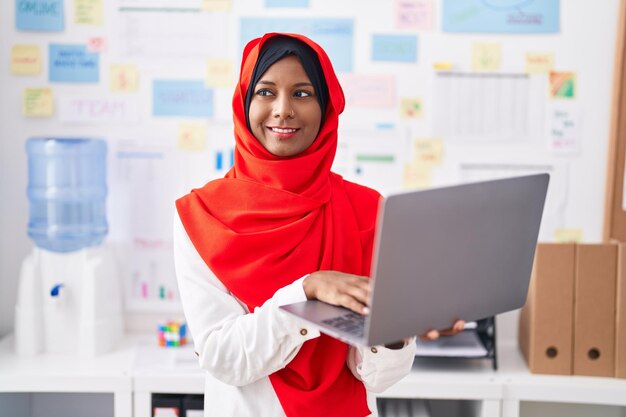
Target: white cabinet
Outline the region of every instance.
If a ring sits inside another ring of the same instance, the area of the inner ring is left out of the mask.
[[[43,395],[58,395],[61,401],[69,401],[81,394],[93,399],[79,401],[88,409],[97,394],[111,394],[113,417],[151,417],[151,397],[153,393],[203,394],[204,373],[196,368],[196,359],[190,347],[180,349],[158,348],[154,336],[128,336],[117,350],[93,359],[70,357],[62,355],[42,355],[31,358],[17,357],[13,352],[13,337],[8,337],[0,341],[0,409],[12,409],[30,417],[39,417],[32,412],[34,405],[41,404]],[[475,403],[476,416],[484,417],[530,417],[553,412],[563,403],[563,416],[570,414],[573,406],[580,404],[595,416],[626,417],[626,379],[554,376],[530,374],[516,346],[504,344],[498,347],[499,371],[492,371],[490,360],[472,359],[417,359],[411,374],[378,396],[385,398],[418,398],[438,400],[469,400]]]

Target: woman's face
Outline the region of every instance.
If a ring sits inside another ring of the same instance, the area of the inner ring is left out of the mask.
[[[312,84],[298,58],[290,55],[276,62],[268,68],[256,84],[249,108],[249,120],[252,133],[267,151],[277,156],[288,157],[298,155],[309,147],[316,138],[320,128],[322,113]]]

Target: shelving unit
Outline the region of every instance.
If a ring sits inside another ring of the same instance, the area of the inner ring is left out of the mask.
[[[128,336],[116,351],[91,359],[46,354],[31,358],[18,357],[13,352],[13,338],[10,336],[0,341],[0,396],[4,393],[105,393],[114,394],[114,417],[150,417],[152,393],[174,393],[203,394],[204,374],[195,367],[195,355],[190,347],[176,350],[157,347],[152,336]],[[417,358],[411,374],[379,396],[385,398],[411,398],[471,400],[479,403],[480,417],[519,417],[521,403],[527,401],[582,404],[599,404],[623,407],[626,416],[626,379],[568,376],[536,375],[530,374],[516,346],[512,343],[498,345],[499,371],[493,371],[490,361],[478,361],[470,359],[435,359]]]

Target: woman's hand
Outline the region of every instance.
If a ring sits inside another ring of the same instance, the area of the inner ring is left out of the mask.
[[[429,340],[435,340],[442,336],[452,336],[457,334],[464,330],[465,323],[463,320],[457,320],[453,325],[453,326],[447,329],[437,330],[433,329],[420,336],[420,339],[428,341]]]
[[[334,305],[345,307],[357,313],[365,315],[369,313],[368,305],[370,297],[370,281],[369,277],[350,274],[334,271],[317,271],[308,275],[303,282],[303,286],[307,299],[316,299]]]

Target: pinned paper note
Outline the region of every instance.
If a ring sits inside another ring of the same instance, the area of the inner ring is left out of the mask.
[[[376,34],[372,36],[372,61],[407,62],[417,62],[417,35],[386,35]]]
[[[88,52],[85,45],[65,44],[49,44],[49,80],[52,82],[73,82],[96,83],[99,81],[99,54]]]
[[[202,10],[210,12],[226,12],[231,10],[232,6],[232,0],[202,0]]]
[[[31,31],[54,32],[59,32],[64,30],[64,0],[19,0],[15,1],[16,25],[17,30]]]
[[[496,71],[500,69],[501,63],[501,48],[499,43],[489,43],[477,42],[472,45],[472,68],[477,71]]]
[[[138,74],[136,66],[131,64],[115,64],[110,66],[110,78],[109,83],[111,91],[136,91],[138,88]]]
[[[231,60],[227,59],[210,59],[208,62],[205,83],[206,87],[233,87],[233,64]]]
[[[561,228],[555,230],[554,235],[555,241],[558,243],[582,243],[583,239],[583,230],[574,228]]]
[[[53,96],[51,88],[25,88],[23,95],[22,112],[25,117],[48,117],[52,115],[54,107],[53,104]]]
[[[39,46],[33,45],[15,45],[11,51],[11,73],[18,75],[38,75],[41,71],[41,55]]]
[[[396,28],[402,30],[402,29],[413,30],[430,30],[433,28],[434,16],[434,9],[433,0],[396,0]]]
[[[443,141],[439,139],[417,139],[415,142],[415,160],[416,164],[421,165],[437,166],[442,164],[443,156]]]
[[[153,83],[153,114],[156,116],[180,116],[203,117],[213,117],[213,91],[206,88],[203,81],[189,80],[155,80]]]
[[[580,153],[581,121],[581,109],[575,102],[553,102],[556,104],[548,106],[548,116],[546,125],[548,129],[548,140],[549,148],[553,154],[562,155],[571,155]]]
[[[346,103],[350,106],[359,107],[392,107],[396,105],[396,80],[394,76],[390,75],[372,75],[350,74],[341,75],[341,84],[343,88],[346,99]]]
[[[74,16],[76,24],[102,25],[102,0],[74,0]]]
[[[403,179],[403,187],[407,189],[420,189],[432,187],[432,166],[423,165],[413,162],[404,166]]]
[[[105,38],[101,37],[93,37],[88,39],[87,44],[87,51],[90,52],[94,52],[101,53],[106,51],[106,42]]]
[[[400,111],[402,119],[417,119],[421,118],[422,114],[422,102],[420,98],[413,98],[415,97],[408,98],[406,97],[401,99],[400,104]]]
[[[178,127],[177,148],[181,150],[198,152],[206,149],[207,143],[207,134],[208,128],[206,122],[181,122]]]
[[[549,97],[554,98],[561,98],[570,99],[575,98],[575,82],[576,76],[574,72],[559,72],[551,71],[549,74]]]
[[[553,66],[553,53],[526,53],[526,73],[548,73],[552,70]]]

